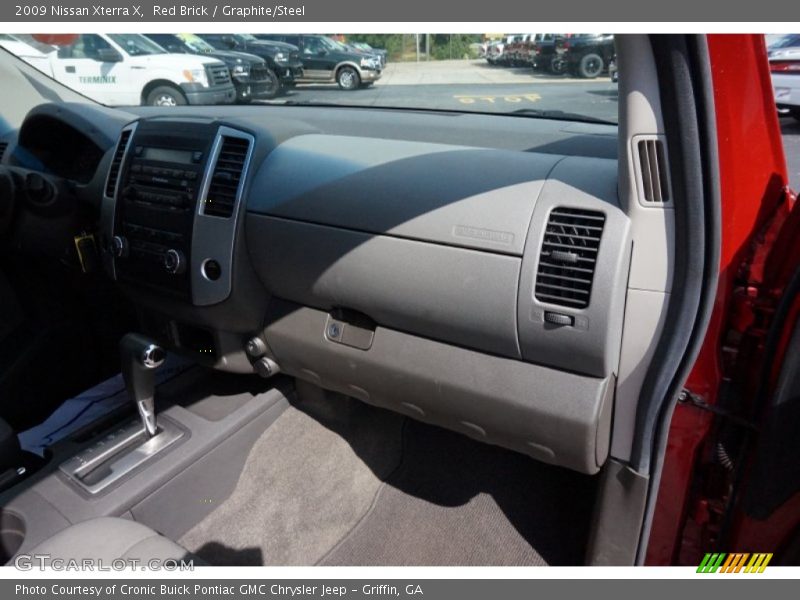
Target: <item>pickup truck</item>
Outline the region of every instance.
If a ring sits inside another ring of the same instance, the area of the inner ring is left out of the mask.
[[[354,90],[371,85],[381,77],[382,63],[378,56],[348,49],[345,45],[323,35],[310,35],[258,34],[257,38],[262,41],[281,42],[298,47],[303,65],[303,77],[301,81],[305,83],[337,83],[342,90]]]
[[[227,67],[222,61],[210,57],[167,53],[162,47],[140,34],[79,34],[73,44],[54,49],[27,39],[27,36],[2,36],[1,45],[56,80],[97,101],[110,106],[152,105],[157,106],[227,104],[236,101],[236,92]]]
[[[281,88],[280,82],[275,72],[269,68],[264,59],[250,53],[228,50],[218,50],[196,35],[192,34],[179,34],[159,33],[144,35],[166,49],[170,53],[199,55],[218,59],[225,63],[229,70],[237,95],[237,103],[246,104],[254,100],[272,99],[280,92]]]
[[[608,66],[615,56],[615,49],[614,36],[610,34],[578,34],[559,38],[556,42],[556,53],[564,59],[563,68],[572,75],[586,79],[593,79],[608,71]]]
[[[218,50],[233,50],[239,52],[244,52],[258,56],[265,61],[269,69],[275,73],[279,80],[282,88],[292,88],[298,79],[303,76],[303,63],[300,61],[298,47],[288,44],[260,40],[249,34],[220,34],[216,33],[206,34],[197,34],[197,36]]]

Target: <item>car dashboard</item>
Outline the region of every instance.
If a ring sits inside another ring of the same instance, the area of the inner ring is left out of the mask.
[[[596,473],[608,457],[613,402],[632,246],[629,219],[619,202],[615,127],[478,115],[410,114],[404,111],[295,107],[177,109],[166,114],[138,108],[93,120],[89,105],[67,105],[56,117],[82,134],[88,143],[61,174],[78,180],[99,199],[98,244],[104,269],[136,304],[143,333],[207,366],[237,373],[284,374],[584,473]]]

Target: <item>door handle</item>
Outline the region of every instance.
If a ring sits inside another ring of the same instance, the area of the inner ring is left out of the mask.
[[[64,70],[68,73],[74,74],[76,71],[76,70],[75,66],[66,66]]]

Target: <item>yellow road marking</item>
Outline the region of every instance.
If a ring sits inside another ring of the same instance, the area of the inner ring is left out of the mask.
[[[461,104],[468,104],[485,103],[494,104],[498,102],[517,103],[521,103],[526,101],[531,102],[537,102],[541,99],[541,95],[537,93],[528,93],[526,94],[509,94],[493,95],[489,94],[467,95],[454,95],[453,98],[458,100]]]

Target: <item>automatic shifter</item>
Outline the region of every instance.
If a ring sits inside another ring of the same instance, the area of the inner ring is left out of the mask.
[[[157,427],[154,398],[155,388],[155,370],[162,365],[166,357],[165,351],[151,340],[134,333],[128,333],[121,339],[120,346],[122,365],[122,372],[128,394],[135,402],[148,438],[155,436],[157,431]]]
[[[117,483],[129,473],[143,466],[152,458],[180,440],[184,435],[185,429],[166,415],[157,427],[154,401],[156,369],[162,365],[166,357],[165,351],[151,340],[143,336],[131,333],[124,336],[120,343],[122,370],[128,395],[135,401],[141,420],[132,420],[113,430],[109,431],[94,443],[60,465],[60,471],[89,494],[98,494]]]

